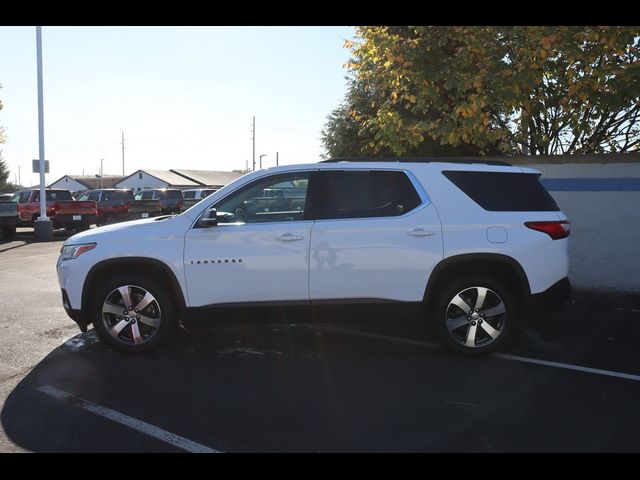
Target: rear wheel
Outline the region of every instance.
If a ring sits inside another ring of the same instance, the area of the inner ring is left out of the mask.
[[[111,279],[98,287],[94,296],[94,302],[91,308],[91,316],[95,329],[101,340],[118,350],[130,353],[146,352],[152,350],[162,343],[174,328],[176,321],[175,307],[166,288],[154,280],[138,275],[123,275]]]
[[[491,353],[499,348],[508,340],[517,318],[516,300],[510,290],[501,282],[490,277],[480,276],[467,276],[455,280],[442,289],[436,300],[432,313],[440,334],[446,345],[455,351],[474,356]]]

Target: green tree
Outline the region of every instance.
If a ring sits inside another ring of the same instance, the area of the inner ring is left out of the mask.
[[[373,137],[369,145],[376,153],[388,149],[398,155],[406,154],[430,141],[443,146],[462,147],[487,154],[495,150],[508,154],[524,151],[536,154],[623,152],[638,150],[640,143],[640,27],[472,27],[422,27],[357,27],[355,42],[346,42],[353,56],[347,65],[354,82],[372,96],[371,110],[356,118],[359,133],[366,132]]]
[[[349,81],[347,92],[341,105],[330,113],[321,135],[322,140],[325,151],[322,156],[326,159],[330,158],[368,156],[397,156],[393,149],[385,145],[380,145],[377,141],[380,135],[374,126],[370,125],[364,126],[362,120],[374,117],[379,103],[378,98],[384,95],[376,94],[374,88],[360,81],[355,81],[352,77]],[[418,144],[409,146],[403,155],[408,156],[472,156],[480,154],[480,150],[473,145],[442,145],[429,137]],[[399,115],[411,115],[407,112],[399,111]],[[497,149],[493,148],[490,153],[497,153]],[[420,115],[420,118],[428,118],[428,115]]]
[[[8,181],[7,182],[10,172],[6,164],[2,158],[1,155],[2,151],[0,149],[0,191],[2,191],[6,190],[9,186]]]

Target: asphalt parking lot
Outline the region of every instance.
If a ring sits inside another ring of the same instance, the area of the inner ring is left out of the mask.
[[[32,234],[25,229],[11,242],[0,243],[0,451],[77,452],[541,452],[640,451],[638,405],[640,398],[640,306],[636,297],[575,291],[571,302],[560,311],[529,321],[511,345],[499,354],[479,359],[463,358],[440,347],[435,336],[416,313],[394,309],[353,309],[312,315],[313,323],[305,313],[279,312],[271,323],[248,317],[236,318],[191,330],[179,329],[174,339],[159,350],[143,356],[130,356],[112,351],[99,342],[91,329],[83,335],[63,311],[54,266],[65,232],[58,232],[54,243],[32,243]]]

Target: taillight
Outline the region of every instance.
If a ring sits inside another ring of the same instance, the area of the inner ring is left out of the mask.
[[[525,227],[548,234],[553,240],[565,238],[569,236],[570,232],[570,222],[566,221],[534,221],[530,222],[525,222]]]

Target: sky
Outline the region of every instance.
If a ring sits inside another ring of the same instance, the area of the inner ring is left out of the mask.
[[[195,169],[222,170],[243,169],[252,163],[251,121],[256,118],[256,169],[259,155],[263,154],[263,168],[274,166],[277,151],[280,165],[318,161],[322,150],[320,133],[329,113],[338,106],[346,90],[344,63],[349,59],[349,51],[343,47],[344,41],[353,39],[354,28],[346,27],[42,27],[45,158],[51,162],[47,184],[67,174],[98,174],[103,158],[105,175],[122,173],[121,131],[125,138],[125,175],[140,169]],[[31,173],[31,160],[38,158],[38,125],[35,27],[0,27],[0,99],[4,106],[0,113],[0,126],[5,128],[7,143],[1,146],[2,156],[11,170],[10,181],[14,181],[20,165],[21,184],[29,186],[39,183],[38,175]]]

